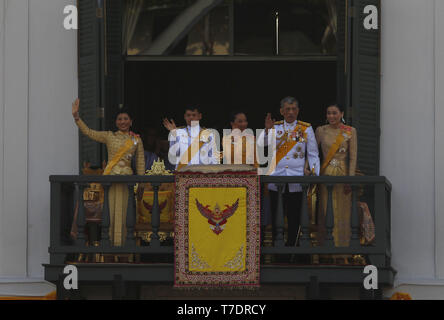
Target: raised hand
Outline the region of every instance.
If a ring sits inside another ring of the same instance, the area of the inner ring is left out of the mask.
[[[174,130],[176,129],[176,125],[173,119],[169,120],[166,117],[163,121],[163,124],[166,129],[170,131]]]
[[[268,130],[273,128],[274,127],[275,119],[272,119],[271,114],[272,113],[268,113],[265,119],[265,127],[267,130],[268,132]]]
[[[72,107],[72,113],[74,120],[79,120],[79,108],[80,100],[78,98],[73,102]]]

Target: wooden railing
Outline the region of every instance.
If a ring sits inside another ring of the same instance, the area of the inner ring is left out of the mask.
[[[273,245],[261,247],[261,255],[306,255],[345,254],[362,255],[367,258],[367,263],[387,271],[387,275],[382,277],[380,281],[391,284],[395,273],[390,264],[391,251],[390,238],[390,207],[391,183],[384,177],[331,177],[327,176],[315,177],[289,177],[261,176],[261,183],[275,183],[278,187],[278,206],[275,224],[277,231]],[[55,273],[50,274],[51,267],[60,269],[66,262],[67,256],[71,254],[135,254],[154,255],[164,254],[173,256],[174,250],[173,246],[162,243],[159,236],[160,214],[158,197],[159,187],[165,183],[174,183],[174,176],[50,176],[51,189],[50,236],[50,263],[45,266],[47,280],[55,282]],[[310,224],[307,197],[303,197],[300,221],[301,229],[298,246],[289,247],[284,244],[284,229],[283,190],[286,183],[300,183],[305,194],[310,185],[325,185],[328,191],[328,199],[326,217],[326,238],[323,246],[314,246],[310,233]],[[309,265],[302,268],[284,269],[280,266],[261,265],[261,283],[282,283],[305,281],[314,275],[322,281],[341,282],[362,282],[362,269],[349,269],[349,272],[356,272],[355,277],[349,277],[347,272],[341,276],[335,276],[332,271],[323,279],[324,265]],[[127,184],[129,192],[126,223],[127,230],[126,239],[122,247],[114,247],[109,239],[110,218],[108,201],[110,185],[114,183]],[[104,197],[101,227],[101,239],[99,246],[87,246],[84,232],[86,221],[83,203],[83,189],[93,182],[100,183],[104,189]],[[335,247],[332,233],[334,228],[333,187],[337,184],[346,184],[350,186],[352,202],[351,222],[351,237],[349,247]],[[135,238],[136,213],[134,186],[138,183],[152,184],[154,196],[151,223],[151,238],[148,245],[138,245]],[[359,200],[367,202],[375,224],[375,241],[370,245],[360,245],[360,221],[357,204]],[[173,267],[171,263],[160,266],[151,266],[149,277],[144,275],[142,281],[173,281]],[[74,242],[69,234],[72,222],[72,214],[77,201],[79,205],[77,221],[78,235]],[[136,273],[127,273],[133,280],[137,280]],[[364,188],[364,200],[358,192]],[[279,273],[274,268],[281,268]],[[341,268],[336,266],[336,272]],[[154,275],[157,271],[159,276]]]

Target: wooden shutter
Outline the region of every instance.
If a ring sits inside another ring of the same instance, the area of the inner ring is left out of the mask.
[[[379,175],[380,133],[380,27],[380,23],[381,11],[380,0],[353,0],[353,7],[352,52],[351,63],[352,67],[351,80],[352,124],[357,130],[358,134],[358,168],[363,171],[366,175]],[[364,19],[368,16],[364,12],[364,8],[369,5],[377,6],[378,12],[378,28],[369,30],[364,27]]]
[[[78,86],[80,102],[80,117],[91,129],[98,130],[102,129],[100,117],[100,91],[100,61],[99,20],[97,17],[97,12],[96,1],[88,0],[78,0],[78,17],[79,21],[78,38],[78,54],[79,58],[78,73],[79,84]],[[89,162],[94,166],[100,166],[102,159],[100,144],[79,133],[79,165],[81,169],[85,161]]]
[[[105,19],[105,41],[106,47],[105,52],[105,92],[104,96],[105,100],[105,124],[106,130],[114,130],[115,128],[114,117],[120,104],[123,104],[123,67],[122,44],[122,26],[123,4],[123,0],[106,0],[105,5],[106,12]]]
[[[347,6],[348,4],[346,0],[336,0],[337,10],[337,81],[337,102],[343,106],[348,110],[349,104],[350,96],[347,89],[347,83],[349,71],[349,66],[348,62],[350,53],[348,43],[349,39],[348,34],[348,29],[349,24],[347,20],[345,20],[349,18],[346,14]],[[350,112],[346,112],[346,117],[351,118]]]

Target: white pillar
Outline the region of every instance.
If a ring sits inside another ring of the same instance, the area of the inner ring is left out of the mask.
[[[436,274],[437,278],[444,279],[444,123],[444,34],[444,2],[440,0],[435,0],[435,169],[435,213],[436,257]]]
[[[27,277],[27,185],[28,163],[28,58],[28,0],[1,0],[0,4],[1,34],[1,81],[0,101],[1,119],[1,133],[0,138],[1,152],[1,166],[0,231],[0,277]]]

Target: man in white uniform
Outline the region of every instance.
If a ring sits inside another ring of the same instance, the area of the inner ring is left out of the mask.
[[[276,166],[271,173],[272,176],[303,176],[310,173],[304,170],[307,159],[310,169],[317,175],[319,175],[320,163],[317,144],[313,130],[310,124],[297,120],[299,109],[299,103],[294,97],[286,97],[281,101],[280,112],[285,120],[277,122],[271,118],[271,113],[267,114],[265,121],[265,131],[258,137],[258,144],[268,145],[268,131],[275,128],[276,138]],[[298,184],[286,184],[283,192],[283,201],[284,213],[287,217],[288,229],[287,246],[295,246],[300,223],[300,215],[302,200],[302,187]],[[277,211],[278,190],[276,184],[269,184],[272,215],[273,231],[273,242],[276,236],[275,219]]]
[[[176,158],[176,161],[172,161],[175,159],[170,159],[171,162],[176,164],[176,170],[178,170],[189,165],[206,164],[219,164],[216,154],[215,141],[214,135],[210,130],[200,127],[199,122],[201,118],[201,114],[197,108],[193,107],[190,107],[185,110],[184,118],[186,122],[186,126],[177,128],[173,120],[164,119],[163,123],[166,129],[170,131],[169,137],[170,145],[169,158]]]

